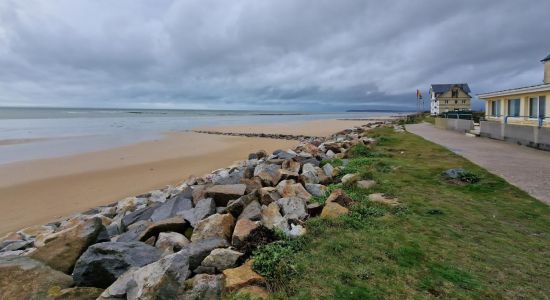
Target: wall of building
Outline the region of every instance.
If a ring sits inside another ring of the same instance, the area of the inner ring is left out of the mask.
[[[444,118],[436,118],[435,121],[435,127],[442,129],[451,130],[460,132],[464,133],[474,129],[474,122],[471,120],[454,119]]]
[[[550,92],[539,92],[535,93],[526,93],[502,97],[496,97],[485,99],[485,115],[487,120],[504,122],[505,116],[508,116],[508,100],[513,99],[520,99],[520,117],[509,117],[506,119],[508,124],[535,126],[539,126],[539,121],[534,118],[529,118],[529,98],[534,97],[546,96],[546,104],[545,115],[547,117],[543,123],[543,127],[550,127]],[[491,108],[490,101],[501,101],[500,114],[499,112],[500,117],[493,117]]]
[[[459,89],[458,93],[458,97],[454,98],[452,96],[452,89],[442,94],[437,97],[437,104],[439,111],[439,113],[443,113],[448,111],[463,110],[471,110],[471,99],[468,94],[461,89]]]
[[[544,72],[544,83],[550,83],[550,60],[549,60],[545,62],[544,67],[545,67]]]
[[[527,126],[511,124],[505,124],[500,122],[488,121],[480,121],[480,136],[501,140],[548,151],[550,151],[550,128],[545,127]]]

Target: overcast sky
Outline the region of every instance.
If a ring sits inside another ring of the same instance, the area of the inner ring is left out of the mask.
[[[488,0],[420,0],[373,1],[361,0],[239,0],[223,1],[201,0],[172,1],[168,0],[43,0],[0,0],[0,106],[49,106],[290,110],[403,109],[414,108],[415,92],[418,87],[427,95],[430,83],[468,82],[475,93],[542,83],[543,67],[540,60],[550,53],[550,0]]]

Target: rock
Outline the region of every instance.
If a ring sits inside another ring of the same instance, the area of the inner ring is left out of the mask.
[[[225,248],[230,246],[226,239],[220,238],[209,238],[211,239],[202,240],[195,242],[193,242],[183,248],[180,252],[185,253],[189,258],[189,265],[191,270],[196,269],[201,263],[211,252],[213,250],[217,248]]]
[[[257,201],[258,197],[258,192],[254,192],[243,196],[236,200],[228,202],[228,207],[227,205],[226,211],[230,213],[232,216],[237,217],[239,216],[247,205],[254,201]]]
[[[319,184],[306,183],[305,186],[306,190],[312,195],[318,197],[324,197],[326,194],[327,190],[326,186]]]
[[[347,174],[343,176],[341,180],[342,184],[349,186],[351,186],[355,184],[360,178],[360,175],[356,173],[350,173],[352,174]]]
[[[255,222],[248,219],[239,219],[236,224],[233,232],[232,239],[231,243],[236,247],[241,247],[246,239],[254,229],[258,228],[260,226],[259,222]]]
[[[69,274],[78,258],[91,244],[96,242],[99,235],[105,229],[99,218],[91,218],[77,225],[52,234],[44,239],[44,245],[36,250],[30,255],[32,258],[43,262],[55,269]]]
[[[265,278],[258,274],[254,271],[252,269],[253,260],[250,260],[238,268],[228,269],[224,270],[223,273],[225,276],[225,287],[226,291],[230,292],[248,286],[252,286],[256,285],[263,286],[266,282]]]
[[[257,286],[247,286],[240,289],[236,292],[236,295],[241,295],[245,297],[245,299],[258,299],[256,298],[262,299],[266,299],[269,297],[269,293],[266,288]]]
[[[257,151],[259,152],[249,154],[248,159],[251,160],[256,159],[260,159],[266,157],[267,157],[267,152],[264,150]]]
[[[215,214],[205,219],[200,221],[194,229],[191,239],[193,242],[206,239],[213,238],[223,238],[229,241],[231,237],[235,221],[231,214]]]
[[[19,234],[25,239],[31,239],[41,235],[43,236],[47,236],[53,233],[55,229],[51,226],[36,225],[34,226],[28,227],[17,232]]]
[[[0,243],[0,251],[3,252],[10,251],[23,250],[25,249],[33,246],[33,241],[17,240],[7,240]]]
[[[180,299],[184,292],[185,284],[185,280],[190,276],[191,272],[189,269],[189,257],[186,253],[178,252],[167,256],[155,262],[142,267],[138,269],[131,269],[118,278],[115,282],[104,291],[98,299],[114,299],[118,298],[135,299]]]
[[[285,159],[285,160],[294,158],[297,155],[294,153],[289,152],[291,151],[286,151],[282,150],[278,149],[280,150],[275,150],[273,153],[273,155],[277,156],[280,159]]]
[[[307,172],[316,173],[315,165],[314,165],[310,163],[304,163],[304,165],[302,167],[302,174]]]
[[[195,208],[194,208],[180,212],[178,215],[181,216],[191,224],[194,228],[198,222],[203,219],[215,213],[216,211],[216,205],[215,201],[211,198],[206,198],[197,202]]]
[[[337,203],[342,206],[345,207],[350,207],[354,202],[350,197],[346,195],[344,191],[340,189],[336,189],[338,190],[333,191],[328,198],[327,197],[326,203],[332,202]]]
[[[251,202],[243,209],[243,210],[241,214],[239,215],[238,219],[247,219],[255,221],[261,220],[261,206],[259,202],[255,200]]]
[[[303,235],[306,234],[306,228],[300,225],[291,224],[291,228],[288,234],[291,237],[298,237]]]
[[[286,170],[282,169],[280,171],[282,181],[283,180],[290,180],[290,179],[294,180],[298,180],[299,178],[299,173]]]
[[[260,201],[262,205],[268,205],[271,203],[276,201],[281,198],[281,195],[280,195],[275,187],[264,187],[259,190],[260,197]]]
[[[215,201],[217,206],[227,206],[228,201],[231,200],[236,199],[245,194],[246,189],[246,185],[242,184],[232,184],[228,185],[215,185],[210,187],[206,189],[206,197],[212,197]]]
[[[59,290],[59,292],[55,292],[51,290],[49,294],[50,298],[56,300],[95,300],[100,296],[103,291],[103,289],[92,287],[75,287]]]
[[[72,278],[64,273],[55,270],[40,262],[24,256],[0,257],[0,298],[5,299],[47,299],[49,290],[56,289],[61,289],[70,287],[73,283]]]
[[[206,191],[208,187],[205,185],[196,185],[192,186],[192,195],[193,201],[195,204],[199,201],[205,198]]]
[[[311,217],[315,217],[320,215],[322,211],[323,207],[321,204],[317,203],[311,203],[307,205],[307,211],[309,216]]]
[[[325,185],[330,184],[332,181],[332,177],[327,176],[324,171],[324,170],[318,167],[316,167],[317,176],[319,180],[319,183]]]
[[[116,211],[119,215],[120,214],[124,213],[128,211],[133,211],[135,210],[137,205],[136,202],[136,197],[129,197],[119,201],[118,202],[116,206]]]
[[[254,190],[258,190],[262,188],[262,186],[261,179],[257,177],[252,177],[254,178],[247,179],[243,179],[239,182],[246,185],[246,193],[250,193],[254,191]]]
[[[179,233],[175,232],[160,232],[155,247],[161,250],[165,254],[169,254],[180,251],[180,250],[191,242],[183,235]]]
[[[466,173],[466,171],[462,168],[452,168],[454,169],[449,169],[442,173],[443,177],[447,178],[448,179],[459,179],[459,178],[461,175]]]
[[[185,291],[182,299],[190,299],[213,300],[222,299],[223,286],[224,282],[223,275],[219,275],[197,274],[192,280],[192,289]]]
[[[397,206],[400,204],[397,198],[392,198],[388,197],[381,193],[375,193],[369,195],[369,199],[370,201],[379,203],[393,207]]]
[[[359,188],[364,189],[368,189],[374,187],[376,184],[377,183],[373,180],[361,180],[357,182],[356,186]]]
[[[174,198],[169,199],[157,208],[154,211],[150,218],[151,221],[155,222],[166,219],[171,218],[176,216],[176,214],[182,211],[192,209],[193,207],[193,203],[191,199],[182,197],[186,195],[181,195]]]
[[[102,288],[106,288],[116,280],[119,276],[132,267],[140,267],[151,263],[158,260],[162,253],[156,248],[140,242],[106,242],[90,246],[80,257],[76,263],[73,273],[73,278],[77,286],[89,286]]]
[[[347,208],[342,206],[335,202],[327,202],[322,211],[321,216],[323,218],[335,218],[341,215],[347,214],[349,211]]]
[[[162,232],[175,232],[183,234],[189,229],[189,224],[186,220],[181,217],[174,217],[172,218],[163,220],[153,223],[146,228],[140,235],[138,239],[141,241],[145,241],[151,237],[156,237]]]
[[[291,172],[298,173],[300,172],[301,164],[298,162],[293,160],[287,159],[289,160],[285,160],[282,164],[282,169]]]
[[[328,163],[323,166],[323,170],[326,175],[331,178],[335,175],[334,171],[334,167],[329,163]]]
[[[300,183],[296,183],[292,180],[285,180],[280,182],[277,186],[277,190],[280,195],[284,198],[294,197],[298,197],[308,201],[310,200],[312,196]]]
[[[131,224],[128,228],[127,231],[117,237],[115,241],[120,242],[139,241],[141,235],[152,223],[152,222],[144,220]]]
[[[329,150],[326,152],[326,156],[329,158],[333,158],[335,157],[335,153],[331,150]]]
[[[281,177],[280,169],[282,168],[278,165],[272,164],[260,164],[258,165],[257,165],[254,171],[254,176],[256,176],[260,178],[262,182],[265,186],[272,186],[276,185],[279,181]]]
[[[238,169],[236,169],[231,172],[226,171],[221,174],[218,174],[212,178],[212,182],[216,185],[222,185],[239,184],[241,181],[245,176],[244,170]]]
[[[281,215],[279,205],[275,202],[262,207],[262,224],[269,229],[278,229],[284,232],[288,232],[288,223],[286,219]]]
[[[19,241],[23,240],[23,236],[21,234],[14,232],[10,232],[0,238],[0,245],[5,241]],[[0,246],[0,248],[1,250],[2,246]]]
[[[317,171],[313,166],[314,165],[307,163],[309,164],[304,164],[304,166],[308,165],[312,166],[312,168],[310,171],[309,167],[305,172],[306,168],[303,168],[302,174],[300,176],[300,181],[304,183],[311,183],[316,184],[320,182],[319,179],[317,172]]]
[[[139,221],[149,220],[152,215],[154,211],[163,203],[157,202],[150,206],[140,209],[137,210],[124,216],[122,220],[123,227],[127,227],[130,225]]]
[[[277,203],[281,208],[284,218],[288,220],[304,220],[307,216],[306,203],[304,199],[296,197],[291,197],[287,198],[282,198],[277,201]]]
[[[245,254],[228,248],[219,248],[215,249],[202,261],[201,266],[207,267],[211,267],[215,268],[216,272],[220,272],[226,269],[235,267],[238,259]]]

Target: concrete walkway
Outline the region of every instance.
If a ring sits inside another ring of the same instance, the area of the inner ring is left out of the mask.
[[[406,125],[406,130],[422,137],[425,139],[443,146],[477,164],[499,176],[543,202],[550,205],[550,152],[543,151],[491,139],[469,137],[461,133],[436,128],[428,123]]]

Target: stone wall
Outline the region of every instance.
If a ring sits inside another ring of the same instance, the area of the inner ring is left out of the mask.
[[[509,124],[505,124],[500,122],[482,121],[480,124],[480,136],[496,139],[527,146],[543,150],[550,151],[550,128],[533,126],[529,126]]]
[[[435,121],[435,127],[442,129],[451,130],[460,132],[464,133],[474,129],[474,124],[472,120],[453,119],[445,118],[436,118]]]

